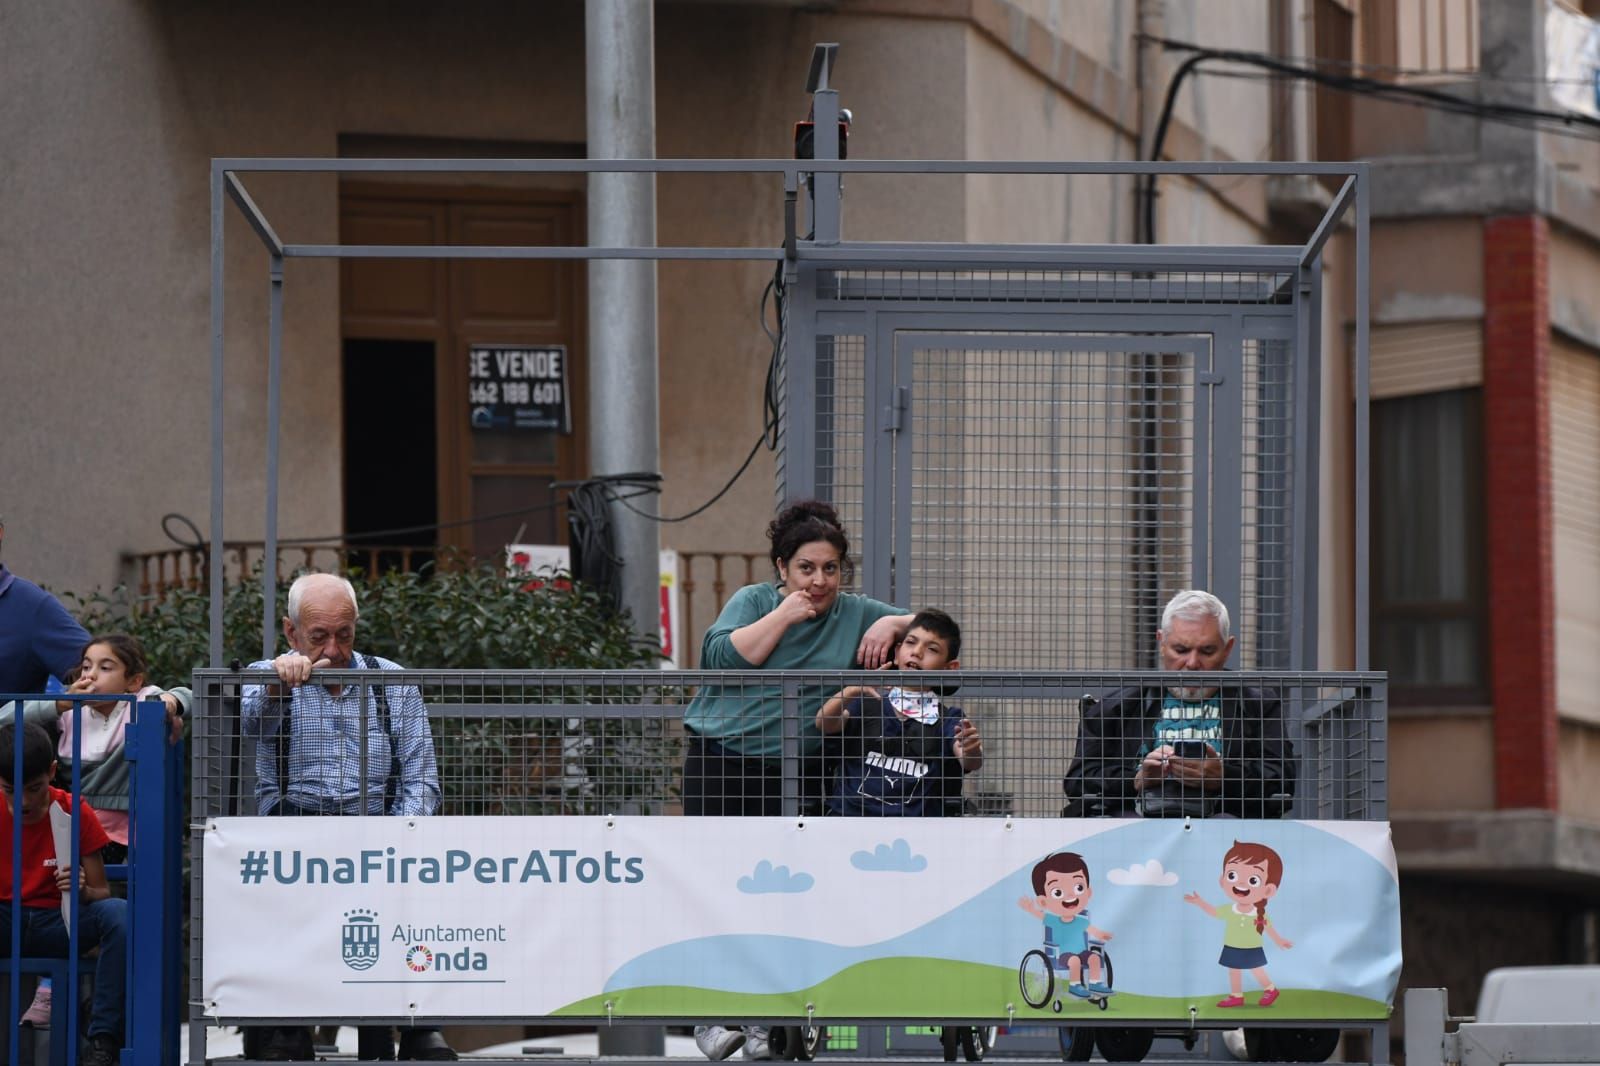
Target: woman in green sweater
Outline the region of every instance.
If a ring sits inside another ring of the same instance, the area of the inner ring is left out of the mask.
[[[832,506],[810,499],[786,507],[767,528],[778,582],[745,586],[733,595],[703,639],[700,668],[711,670],[842,670],[857,667],[874,669],[886,662],[913,615],[865,596],[839,591],[840,582],[850,577],[849,541]],[[782,698],[779,685],[706,685],[686,709],[685,723],[690,734],[683,778],[684,813],[690,815],[781,815]],[[819,753],[821,742],[813,718],[830,688],[821,684],[802,691],[797,723],[803,754]],[[807,780],[811,791],[821,782]]]

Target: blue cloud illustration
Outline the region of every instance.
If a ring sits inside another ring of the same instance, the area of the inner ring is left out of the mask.
[[[879,844],[872,852],[858,851],[851,856],[851,865],[862,871],[916,873],[927,869],[927,860],[925,856],[912,854],[911,847],[905,839],[899,837],[891,844]]]
[[[746,894],[797,893],[809,891],[814,886],[814,878],[809,874],[802,872],[792,874],[787,866],[774,866],[769,860],[761,860],[751,875],[738,879],[737,886],[739,891]]]

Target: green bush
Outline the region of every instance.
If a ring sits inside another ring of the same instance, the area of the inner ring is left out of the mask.
[[[638,639],[625,618],[607,612],[596,592],[551,574],[534,581],[484,565],[383,575],[369,584],[358,572],[350,575],[356,585],[360,609],[356,647],[415,669],[620,669],[653,667],[660,659],[649,644]],[[159,601],[136,602],[122,587],[78,599],[75,613],[91,632],[125,630],[141,640],[149,657],[151,681],[168,685],[186,682],[192,670],[208,665],[209,597],[205,590],[175,589]],[[262,658],[262,598],[259,576],[226,589],[224,599],[224,660],[249,663]],[[290,574],[278,586],[276,618],[283,616]],[[275,654],[288,649],[279,628],[274,632]]]
[[[621,669],[654,667],[661,659],[651,645],[636,638],[627,619],[607,611],[596,592],[553,574],[534,580],[482,565],[410,573],[388,572],[370,583],[354,573],[360,610],[355,649],[416,669]],[[452,717],[447,704],[468,699],[461,689],[424,688],[424,697],[433,709],[433,728],[446,814],[596,813],[632,809],[664,797],[676,758],[659,722],[517,717]],[[91,632],[125,630],[138,638],[148,652],[151,682],[168,686],[187,683],[192,670],[208,664],[209,604],[205,591],[175,589],[159,602],[134,603],[124,589],[79,600],[77,614]],[[226,590],[224,602],[224,659],[247,664],[262,658],[262,599],[259,577]],[[484,702],[585,704],[629,700],[635,693],[567,684],[558,690],[470,692],[471,700]],[[278,590],[276,617],[285,613],[288,580]],[[288,650],[279,626],[273,654]]]

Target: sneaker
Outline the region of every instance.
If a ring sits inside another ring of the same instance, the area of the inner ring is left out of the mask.
[[[1112,989],[1109,985],[1099,982],[1090,982],[1087,987],[1089,992],[1093,995],[1106,996],[1112,994]]]
[[[1091,994],[1090,990],[1086,985],[1075,983],[1068,983],[1067,988],[1068,992],[1073,996],[1079,998],[1088,998]]]
[[[771,1060],[773,1056],[769,1041],[770,1031],[767,1027],[745,1027],[746,1040],[743,1049],[743,1057],[747,1060]]]
[[[121,1054],[120,1042],[109,1033],[92,1034],[83,1055],[79,1061],[81,1066],[119,1066]]]
[[[1279,990],[1274,987],[1262,992],[1259,1001],[1260,1007],[1269,1007],[1279,998]]]
[[[52,991],[49,982],[40,982],[32,1002],[19,1018],[19,1024],[42,1029],[50,1027]]]
[[[1231,1008],[1243,1006],[1245,1002],[1243,995],[1233,994],[1217,1002],[1217,1006],[1221,1008]]]
[[[694,1034],[697,1047],[711,1061],[723,1061],[746,1044],[745,1031],[737,1027],[731,1028],[718,1025],[695,1026]]]

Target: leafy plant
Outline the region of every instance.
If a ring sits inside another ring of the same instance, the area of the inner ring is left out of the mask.
[[[350,572],[359,599],[358,649],[418,669],[617,669],[651,667],[660,660],[648,643],[638,640],[627,620],[606,610],[597,592],[556,575],[530,580],[526,574],[509,574],[487,564],[384,574],[369,582],[358,572]],[[148,653],[152,681],[176,684],[208,663],[210,600],[205,589],[171,589],[162,600],[136,598],[121,586],[111,592],[77,598],[76,613],[90,632],[121,630],[138,637]],[[263,602],[259,574],[225,589],[223,609],[223,658],[248,663],[261,659]],[[278,583],[276,618],[284,613],[291,574]],[[273,655],[288,649],[280,630],[274,627]]]
[[[626,702],[639,696],[618,686],[569,681],[538,687],[488,679],[472,684],[429,684],[422,693],[430,706],[446,814],[578,813],[625,809],[664,798],[674,760],[661,721],[623,721],[516,714],[450,715],[449,704],[574,705]],[[535,669],[591,670],[649,668],[660,662],[655,649],[635,635],[627,619],[607,610],[598,593],[561,575],[509,574],[486,564],[383,574],[370,581],[358,572],[349,575],[357,587],[360,613],[355,648],[414,669],[528,670]],[[209,601],[204,590],[176,589],[160,600],[136,600],[123,588],[78,600],[78,615],[91,632],[123,630],[139,638],[149,655],[151,681],[166,685],[185,683],[192,671],[208,663]],[[247,664],[262,659],[263,600],[258,576],[226,589],[223,606],[224,658]],[[282,616],[287,601],[288,577],[278,587],[276,615]],[[273,637],[274,655],[288,648],[280,630]]]

